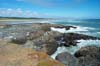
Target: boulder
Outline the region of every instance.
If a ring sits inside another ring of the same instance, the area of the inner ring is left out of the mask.
[[[88,47],[84,47],[82,48],[73,55],[77,58],[78,58],[79,64],[81,66],[100,66],[100,47],[92,46],[86,46]]]
[[[22,33],[18,33],[17,35],[13,36],[13,38],[11,40],[12,43],[15,43],[21,45],[26,43],[27,39],[27,38],[26,34]]]
[[[78,66],[78,63],[76,62],[78,62],[76,58],[74,56],[67,52],[62,52],[64,53],[61,53],[56,56],[56,60],[57,60],[62,63],[66,65],[67,66]]]

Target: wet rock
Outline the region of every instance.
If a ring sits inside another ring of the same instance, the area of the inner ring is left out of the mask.
[[[65,36],[65,39],[75,40],[79,40],[82,39],[87,40],[92,39],[93,40],[100,39],[100,38],[90,36],[81,34],[73,33],[67,33],[63,36]]]
[[[73,55],[77,58],[78,58],[79,64],[79,66],[100,66],[100,47],[92,46],[86,46],[88,47],[84,47],[82,48]]]
[[[77,62],[78,62],[76,58],[74,56],[67,52],[62,52],[64,53],[61,53],[56,56],[56,60],[57,60],[66,65],[67,66],[78,66]]]
[[[75,46],[78,44],[76,43],[80,43],[76,41],[78,40],[82,40],[80,39],[87,40],[91,40],[89,39],[93,40],[97,40],[96,39],[100,40],[100,38],[95,37],[86,35],[74,33],[67,33],[63,34],[63,38],[62,36],[63,40],[61,41],[65,43],[61,44],[62,45],[66,46],[67,47],[72,46],[70,45]],[[60,38],[60,40],[61,40],[61,39]]]
[[[0,42],[0,48],[1,46],[0,51],[0,66],[66,66],[57,61],[52,59],[53,58],[51,58],[46,54],[42,52],[38,52],[28,48],[24,48],[19,46],[16,44],[11,43],[7,43],[4,41],[5,42],[1,41]],[[5,46],[2,46],[3,45]]]

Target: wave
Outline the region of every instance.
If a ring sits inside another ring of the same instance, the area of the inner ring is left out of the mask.
[[[65,33],[66,32],[66,28],[57,28],[51,27],[51,31],[56,31],[61,33]]]
[[[100,34],[100,32],[96,32],[99,34]]]
[[[64,47],[65,46],[59,47],[58,47],[56,52],[52,55],[51,56],[54,60],[56,56],[60,53],[64,52],[68,52],[72,54],[73,54],[77,51],[82,47],[89,46],[99,46],[100,48],[100,40],[76,40],[81,43],[76,44],[78,45],[76,46]]]
[[[65,33],[74,32],[80,32],[84,31],[85,32],[89,32],[89,30],[95,30],[95,28],[89,27],[76,26],[75,27],[77,28],[71,28],[68,30],[67,30],[64,28],[57,28],[51,27],[52,32],[53,31],[57,31],[61,33]]]

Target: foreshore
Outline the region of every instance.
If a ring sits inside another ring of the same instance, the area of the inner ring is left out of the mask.
[[[92,52],[97,52],[94,54],[93,55],[97,54],[98,56],[98,51],[96,51],[100,49],[100,48],[96,47],[98,44],[95,44],[95,42],[98,43],[100,43],[100,38],[92,36],[82,34],[71,32],[68,30],[70,30],[71,29],[75,30],[78,28],[74,26],[67,26],[59,24],[42,23],[32,23],[30,24],[20,24],[12,25],[14,24],[9,25],[9,24],[0,25],[0,47],[1,51],[0,52],[3,52],[3,51],[1,50],[6,49],[6,52],[10,53],[10,52],[14,53],[14,51],[16,51],[15,56],[16,54],[16,53],[19,54],[17,53],[16,49],[12,48],[13,47],[17,48],[16,45],[18,45],[18,46],[23,53],[23,49],[25,49],[26,48],[30,49],[34,51],[32,55],[33,58],[34,54],[36,54],[32,61],[36,61],[36,59],[40,59],[37,56],[38,53],[40,58],[41,57],[45,57],[43,56],[41,56],[46,54],[47,55],[46,57],[48,57],[53,58],[51,62],[52,62],[60,64],[59,66],[65,66],[63,65],[67,66],[65,65],[72,66],[81,66],[87,57],[83,56],[84,57],[83,62],[79,63],[79,62],[81,59],[80,60],[79,56],[81,57],[80,53],[83,53],[85,51],[79,52],[81,51],[81,47],[82,49],[86,48],[87,49],[86,51],[88,52],[92,50],[89,50],[89,48],[93,48],[91,49],[94,50],[94,49],[96,50]],[[23,55],[21,54],[20,59],[22,59],[26,61],[25,59],[21,58]],[[86,60],[92,59],[94,58],[90,57],[88,57],[90,58]],[[93,63],[99,62],[100,61],[94,61]],[[2,53],[0,54],[0,58],[2,57]],[[5,61],[7,60],[4,60],[3,63],[7,63]],[[68,56],[65,58],[63,58],[63,56]],[[87,47],[87,46],[93,46],[94,47]],[[86,63],[89,63],[90,62],[87,62],[83,64],[85,65]],[[45,60],[44,62],[47,64],[48,64]],[[12,49],[8,48],[6,47],[12,47],[10,48]],[[53,64],[51,63],[51,66],[53,66]],[[27,56],[24,53],[25,57]],[[89,41],[92,41],[89,43],[88,41]],[[86,44],[82,44],[85,42]],[[68,59],[70,60],[72,61],[68,61]],[[59,62],[58,61],[61,62],[62,63],[58,63]],[[27,52],[27,50],[24,51]],[[89,45],[87,43],[88,42],[89,44]],[[95,45],[96,46],[94,46],[92,45]],[[8,56],[7,54],[6,57]],[[41,62],[40,60],[39,63]],[[69,32],[67,32],[67,31],[69,31]],[[22,49],[20,48],[24,48]],[[80,51],[78,51],[79,49]],[[14,56],[13,58],[15,58]],[[94,59],[96,60],[96,58]],[[28,60],[30,60],[29,58]],[[49,59],[48,61],[50,61]],[[57,60],[58,60],[57,62],[56,60]],[[11,63],[10,61],[9,63]],[[42,66],[41,64],[40,66]],[[19,53],[19,50],[18,51]],[[92,44],[91,43],[92,42]]]

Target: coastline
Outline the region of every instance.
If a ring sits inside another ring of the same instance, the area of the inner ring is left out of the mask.
[[[38,52],[42,52],[45,53],[55,60],[58,56],[59,54],[64,52],[68,52],[68,56],[75,56],[73,55],[81,49],[81,48],[89,46],[98,46],[98,43],[100,43],[100,38],[96,37],[83,34],[77,33],[74,32],[78,30],[76,29],[81,29],[81,28],[74,26],[67,26],[59,24],[43,23],[32,23],[30,24],[14,24],[16,25],[10,24],[0,25],[0,30],[1,30],[0,34],[1,40],[3,40],[5,42],[12,43],[19,46],[23,48],[28,48]],[[70,64],[74,61],[70,62],[68,60],[69,64]],[[3,46],[1,45],[0,45],[1,48]],[[63,61],[62,63],[64,64]],[[59,59],[58,61],[60,61]],[[60,58],[61,60],[61,57]]]

